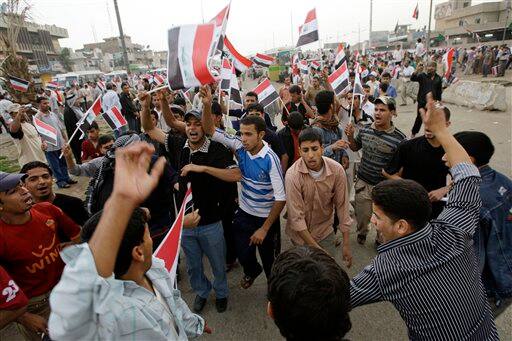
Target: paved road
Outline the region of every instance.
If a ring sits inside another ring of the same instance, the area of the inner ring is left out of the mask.
[[[239,287],[238,282],[242,275],[241,269],[237,268],[228,274],[230,293],[230,300],[227,312],[219,315],[215,310],[213,293],[205,308],[203,315],[214,331],[213,335],[203,337],[209,340],[278,340],[282,338],[271,319],[266,316],[266,285],[264,276],[260,276],[249,290],[244,290]],[[496,152],[491,165],[508,176],[512,176],[511,157],[511,112],[486,112],[450,105],[452,113],[452,131],[471,130],[480,130],[490,135],[496,147]],[[351,312],[352,329],[346,338],[353,340],[398,340],[407,338],[406,330],[403,321],[390,303],[379,303],[368,306],[358,308]],[[370,242],[373,241],[374,231],[371,231],[367,245],[363,246],[357,245],[354,232],[351,237],[351,243],[354,259],[354,265],[348,271],[349,276],[354,276],[377,254]],[[395,124],[408,135],[415,116],[415,107],[411,104],[404,107],[399,107],[398,116],[395,120]],[[512,308],[510,307],[497,321],[498,328],[502,340],[512,340]],[[180,287],[187,302],[192,305],[194,297],[185,275],[180,283]],[[14,155],[4,135],[0,139],[1,155]],[[82,197],[87,181],[82,179],[80,185],[65,191]],[[283,232],[283,250],[291,245]],[[247,83],[246,88],[251,89],[255,83]],[[182,274],[186,274],[183,261],[181,267]],[[508,88],[509,104],[510,95],[512,88]]]

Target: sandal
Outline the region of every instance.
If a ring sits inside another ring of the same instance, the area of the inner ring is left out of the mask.
[[[246,275],[241,279],[240,284],[241,288],[246,289],[247,289],[252,286],[252,285],[255,280],[255,278],[253,278],[247,275]]]

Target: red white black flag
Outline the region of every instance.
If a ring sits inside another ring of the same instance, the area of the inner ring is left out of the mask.
[[[113,131],[119,129],[124,126],[127,125],[127,121],[116,106],[114,106],[105,113],[104,112],[103,117]]]
[[[237,77],[236,76],[236,72],[234,66],[233,66],[231,70],[230,87],[230,101],[231,101],[237,104],[242,105],[242,101]]]
[[[29,85],[29,81],[9,75],[9,79],[11,87],[15,90],[23,92],[27,92],[28,90]]]
[[[224,51],[232,62],[235,67],[239,72],[243,72],[252,66],[253,62],[242,55],[237,51],[227,37],[225,37],[224,40]]]
[[[276,90],[267,77],[266,79],[259,84],[253,91],[258,95],[258,101],[264,108],[271,104],[276,100],[280,98]]]
[[[269,67],[274,62],[274,58],[270,56],[258,53],[257,53],[255,57],[253,57],[253,62],[257,64],[258,65],[265,67]]]
[[[34,117],[33,122],[36,129],[43,141],[44,141],[55,146],[57,146],[57,129],[50,125],[44,122],[36,117]]]
[[[209,84],[216,81],[210,69],[210,61],[216,51],[213,47],[215,25],[210,23],[199,25],[187,25],[171,28],[168,32],[168,66],[167,70],[168,83],[170,88],[175,90],[199,86]]]
[[[101,99],[102,97],[100,95],[92,105],[87,111],[77,124],[78,129],[82,132],[82,136],[85,135],[96,118],[102,111],[102,103]]]
[[[412,16],[414,19],[418,19],[419,13],[418,3],[415,8]]]
[[[222,62],[221,70],[220,74],[221,78],[220,86],[220,90],[229,93],[230,87],[232,69],[232,65],[231,64],[227,58],[224,58]]]
[[[211,19],[209,23],[213,23],[215,25],[213,45],[215,49],[222,52],[224,43],[224,39],[227,23],[228,18],[229,16],[230,4],[229,4],[224,8],[212,19]]]
[[[337,55],[336,53],[335,61],[334,66],[335,64],[335,69],[339,68],[343,63],[344,62],[348,61],[344,52],[344,47],[342,43],[341,42],[338,46]]]
[[[316,9],[312,9],[312,10],[308,12],[306,19],[304,24],[299,27],[299,38],[297,43],[297,47],[311,43],[319,40],[318,28],[316,14]]]
[[[340,68],[336,69],[332,74],[328,76],[328,80],[332,87],[336,95],[338,95],[349,86],[349,71],[347,66],[346,62],[342,64]]]

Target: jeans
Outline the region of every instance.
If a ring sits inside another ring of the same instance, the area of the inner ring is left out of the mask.
[[[256,230],[262,226],[266,218],[258,217],[248,214],[239,208],[235,214],[233,225],[235,232],[235,239],[238,259],[242,266],[245,274],[250,277],[255,278],[262,272],[262,267],[258,262],[256,256],[256,245],[250,245],[250,238]],[[269,278],[273,263],[280,251],[280,234],[278,234],[280,227],[279,219],[276,220],[269,230],[262,244],[257,246],[259,253],[267,279]]]
[[[213,287],[217,299],[228,297],[228,288],[225,264],[225,257],[226,249],[222,223],[220,221],[206,225],[183,229],[181,244],[186,257],[187,269],[191,287],[197,295],[207,299],[212,288],[212,284],[204,274],[203,257],[204,253],[208,259],[214,276]]]
[[[134,116],[126,116],[125,118],[128,124],[129,129],[139,134],[141,133],[141,130],[139,118],[138,118]]]
[[[66,184],[70,179],[64,157],[60,158],[61,150],[57,150],[55,151],[46,151],[45,154],[48,162],[53,174],[57,181],[57,185],[60,187]]]

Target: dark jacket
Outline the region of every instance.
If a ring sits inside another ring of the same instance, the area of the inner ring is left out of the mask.
[[[419,82],[419,87],[417,99],[419,105],[422,106],[426,105],[426,97],[427,93],[432,92],[434,100],[441,100],[442,92],[442,78],[436,73],[432,79],[428,74],[424,73],[419,74],[413,73],[411,76],[411,81]]]
[[[124,117],[134,117],[137,110],[130,95],[123,92],[122,92],[119,97],[120,97],[120,102],[122,107],[121,111]]]
[[[494,170],[490,166],[485,166],[479,169],[482,179],[480,186],[480,193],[482,201],[482,206],[480,212],[480,226],[474,236],[476,250],[479,260],[480,269],[482,270],[482,280],[488,294],[493,297],[500,298],[512,297],[512,181],[502,174]]]
[[[293,165],[294,161],[295,154],[294,143],[293,138],[291,134],[291,129],[287,126],[277,132],[278,135],[281,140],[287,155],[288,155],[288,162],[287,169],[291,167]]]

